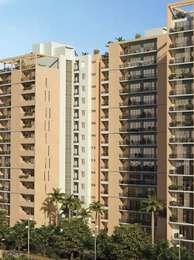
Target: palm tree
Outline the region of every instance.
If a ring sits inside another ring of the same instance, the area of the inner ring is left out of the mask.
[[[45,215],[46,214],[49,221],[49,225],[53,224],[56,225],[57,211],[58,210],[56,206],[53,202],[53,200],[49,197],[47,197],[44,201],[42,205],[41,210],[44,211]]]
[[[61,192],[59,188],[53,188],[53,192],[48,194],[48,196],[54,201],[52,202],[59,203],[63,200],[63,199],[65,195],[65,194]]]
[[[120,37],[117,37],[116,40],[120,42],[120,41],[124,41],[124,39],[121,35]]]
[[[75,212],[76,216],[78,216],[80,209],[81,211],[82,206],[82,202],[78,197],[74,197],[73,199],[72,210],[74,214]]]
[[[72,213],[75,208],[74,202],[75,204],[75,199],[73,195],[71,194],[72,195],[68,195],[66,194],[62,202],[61,209],[60,207],[61,213],[61,214],[65,214],[64,215],[68,216],[69,221],[72,216]]]
[[[103,214],[105,210],[103,204],[102,205],[100,201],[96,201],[98,202],[93,202],[89,205],[89,209],[90,211],[95,213],[95,224],[96,228],[98,226],[98,222],[99,216]]]
[[[78,217],[80,217],[83,221],[83,222],[87,223],[89,218],[91,217],[91,212],[89,208],[81,208],[78,213]]]
[[[59,204],[62,204],[65,196],[65,194],[61,192],[59,188],[53,188],[53,192],[48,194],[48,196],[51,202],[53,202],[53,203],[56,208],[56,224],[58,224],[59,217],[59,213],[60,209]]]
[[[159,212],[161,212],[164,208],[162,204],[156,197],[157,196],[152,196],[148,197],[148,199],[143,201],[143,206],[141,210],[146,212],[151,213],[151,221],[152,237],[152,244],[154,244],[155,225],[155,215]]]

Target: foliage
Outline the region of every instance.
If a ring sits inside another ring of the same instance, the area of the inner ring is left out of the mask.
[[[30,252],[37,255],[50,257],[53,259],[67,259],[92,260],[94,257],[94,238],[91,230],[87,223],[93,212],[97,221],[99,215],[103,214],[104,210],[103,205],[99,202],[94,202],[90,204],[89,208],[83,208],[81,201],[73,196],[64,194],[55,190],[55,195],[49,194],[47,199],[56,205],[57,213],[61,217],[48,226],[36,227],[34,221],[25,221],[19,222],[13,227],[7,227],[6,215],[0,211],[0,235],[4,238],[1,245],[8,251],[3,259],[12,260],[16,259],[21,260],[27,259],[23,255],[27,253],[28,230],[28,223],[30,228]],[[97,260],[122,260],[126,259],[133,260],[178,260],[178,248],[169,244],[167,241],[161,241],[152,245],[148,236],[144,233],[139,225],[131,225],[123,225],[116,227],[112,235],[108,235],[106,231],[101,231],[96,233],[97,253]],[[156,212],[161,209],[161,204],[156,201],[155,198],[149,198],[144,204],[146,212]],[[192,260],[194,257],[186,249],[181,247],[181,257],[185,260]],[[62,216],[65,212],[65,217]]]
[[[142,37],[140,33],[136,33],[135,35],[135,39],[138,39]]]
[[[125,39],[121,36],[119,37],[117,37],[116,40],[120,42],[120,41],[124,41]]]
[[[149,198],[143,201],[143,204],[142,211],[148,212],[149,213],[154,212],[154,213],[162,211],[164,207],[163,206],[159,200],[154,196],[150,196]]]
[[[148,240],[146,236],[144,234],[141,228],[137,225],[124,225],[122,226],[116,227],[111,238],[112,242],[112,245],[113,259],[117,260],[128,259],[141,259],[142,255],[143,248],[144,248]]]

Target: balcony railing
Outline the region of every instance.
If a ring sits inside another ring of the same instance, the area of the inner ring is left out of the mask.
[[[194,41],[190,39],[184,39],[186,40],[183,39],[182,41],[178,42],[171,43],[169,47],[172,48],[184,47],[191,46],[194,44]]]
[[[194,158],[194,154],[192,153],[181,153],[183,154],[179,153],[181,154],[173,153],[168,156],[173,159],[180,158],[189,159],[193,159]]]
[[[194,92],[194,86],[190,87],[190,85],[186,88],[187,87],[179,89],[178,88],[176,89],[172,89],[169,93],[169,95],[186,95],[193,94]]]
[[[184,110],[193,110],[194,106],[193,104],[188,104],[184,105],[179,105],[171,106],[169,109],[169,111],[173,111]]]
[[[132,128],[127,127],[123,127],[119,129],[120,134],[121,133],[134,132],[140,132],[138,133],[143,132],[152,132],[157,130],[158,129],[154,126],[150,126],[148,127],[143,127],[145,128],[139,127],[141,128],[136,128],[130,127]]]
[[[183,63],[187,63],[188,61],[188,63],[193,61],[193,57],[181,56],[183,57],[176,57],[172,59],[171,58],[169,62],[170,64]]]
[[[120,81],[122,82],[123,81],[127,81],[140,80],[144,79],[155,78],[156,76],[156,74],[154,73],[149,73],[151,74],[147,74],[141,75],[143,74],[133,75],[128,75],[120,77]]]
[[[192,142],[190,143],[194,142],[194,138],[190,137],[178,137],[174,138],[170,138],[169,141],[171,143],[189,143]]]
[[[154,65],[156,64],[156,60],[155,59],[151,59],[149,60],[142,60],[135,62],[125,63],[120,65],[120,68],[123,69],[128,68],[145,66]]]
[[[122,153],[124,154],[119,154],[119,158],[121,159],[128,158],[126,159],[130,158],[134,158],[138,159],[143,158],[141,159],[146,158],[152,159],[150,158],[155,159],[156,157],[156,155],[154,154],[150,154],[136,153],[132,154],[134,153],[129,154],[131,153]]]
[[[188,127],[193,126],[193,120],[187,120],[183,121],[173,121],[169,123],[169,126],[172,127]]]
[[[139,180],[121,180],[119,181],[120,185],[157,185],[155,184],[157,183],[152,180],[141,180],[143,181]]]
[[[120,141],[119,144],[122,145],[130,145],[128,146],[132,145],[130,146],[137,145],[156,145],[156,142],[155,142],[150,139],[142,139],[144,140],[135,141],[137,140],[132,141],[134,140],[129,141],[129,140]]]
[[[130,167],[122,166],[124,167],[119,167],[119,171],[122,172],[122,171],[126,171],[131,172],[129,171],[134,172],[140,172],[138,171],[147,172],[155,172],[157,169],[157,167],[153,166],[135,166],[137,167],[129,166]]]
[[[156,100],[151,100],[149,101],[143,101],[145,102],[139,101],[140,102],[136,101],[121,102],[118,104],[121,106],[129,106],[127,107],[134,106],[141,106],[145,105],[145,106],[149,105],[152,106],[156,105]]]
[[[192,78],[194,77],[194,73],[192,72],[183,72],[181,73],[173,73],[169,76],[169,80],[177,79]]]
[[[139,54],[147,52],[156,51],[156,48],[154,44],[153,46],[145,47],[139,47],[132,49],[127,49],[121,52],[120,53],[121,56],[126,55],[135,54]]]
[[[143,119],[146,118],[144,119],[149,118],[155,118],[155,114],[153,113],[142,113],[138,115],[123,115],[119,116],[120,119],[129,120],[139,119]]]
[[[179,32],[183,31],[192,30],[194,29],[194,22],[190,23],[192,24],[186,24],[180,23],[182,24],[175,24],[177,25],[173,28],[170,28],[169,32],[171,33],[175,32]]]

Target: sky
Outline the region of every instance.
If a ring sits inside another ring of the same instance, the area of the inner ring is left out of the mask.
[[[31,51],[31,47],[33,43],[53,41],[62,42],[74,46],[78,53],[85,52],[90,52],[94,49],[99,49],[104,52],[106,42],[113,40],[117,37],[121,36],[126,39],[132,39],[136,33],[143,33],[146,29],[166,26],[166,5],[176,1],[170,0],[0,0],[0,20],[1,30],[0,35],[0,58],[8,57],[27,53]]]

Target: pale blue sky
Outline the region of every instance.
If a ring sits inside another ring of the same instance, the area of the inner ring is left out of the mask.
[[[166,25],[166,4],[176,1],[170,0],[0,0],[0,23],[1,27],[0,48],[0,57],[12,56],[30,52],[32,43],[51,41],[55,41],[64,42],[73,46],[80,52],[85,51],[91,52],[95,47],[104,51],[104,46],[107,41],[116,39],[114,37],[122,36],[127,39],[133,38],[136,32],[142,33],[147,29],[155,27],[161,27]]]

